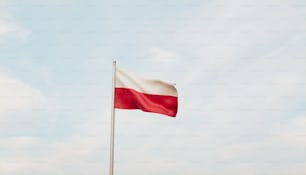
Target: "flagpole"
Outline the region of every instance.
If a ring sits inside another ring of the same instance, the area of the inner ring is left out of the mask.
[[[111,125],[110,142],[110,154],[109,171],[109,175],[113,175],[113,170],[114,170],[113,166],[114,162],[114,139],[115,121],[115,101],[114,103],[115,97],[115,91],[116,73],[116,62],[114,59],[113,64],[112,81],[112,96],[111,113]]]

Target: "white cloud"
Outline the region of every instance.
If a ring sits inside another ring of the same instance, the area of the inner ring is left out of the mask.
[[[9,15],[3,14],[0,13],[0,39],[13,38],[21,39],[22,40],[26,40],[29,36],[31,34],[31,30],[23,28],[14,18]]]
[[[170,63],[176,61],[177,57],[175,53],[162,49],[158,47],[152,47],[151,49],[150,47],[150,52],[155,60],[162,63]]]
[[[17,79],[11,77],[4,72],[0,72],[0,125],[2,129],[2,133],[8,125],[12,132],[23,128],[14,128],[19,122],[30,121],[25,123],[28,125],[21,125],[26,128],[34,126],[28,122],[34,123],[36,122],[32,122],[32,115],[34,111],[42,109],[46,109],[47,105],[47,99],[39,90],[32,87],[26,83]],[[47,146],[42,140],[34,137],[25,135],[23,136],[8,136],[13,133],[9,133],[3,134],[1,135],[9,135],[6,137],[0,136],[0,154],[2,155],[0,159],[0,174],[8,174],[17,172],[16,170],[24,171],[31,165],[37,165],[36,160],[37,155],[32,154],[32,149],[37,148],[41,145]],[[23,114],[20,117],[19,114]]]
[[[283,124],[275,124],[275,126],[276,130],[271,130],[271,133],[279,139],[280,141],[281,142],[295,149],[296,150],[300,151],[302,150],[305,154],[306,140],[306,116],[302,115],[299,115],[289,120],[287,123]]]
[[[214,1],[209,4],[202,7],[200,11],[195,11],[192,19],[181,30],[177,30],[175,36],[176,42],[184,52],[188,52],[188,57],[189,63],[185,67],[192,67],[192,73],[188,78],[189,81],[194,81],[199,75],[203,79],[209,79],[211,75],[217,73],[211,71],[223,71],[237,64],[241,61],[247,59],[251,59],[255,60],[278,49],[281,45],[286,43],[290,38],[300,34],[306,30],[306,25],[300,22],[305,13],[301,8],[294,8],[294,2],[252,1],[238,1],[232,2],[218,1]]]
[[[108,164],[108,150],[103,149],[108,146],[108,140],[109,138],[103,127],[106,118],[101,118],[100,114],[95,117],[85,122],[74,135],[63,139],[49,139],[26,136],[20,136],[5,138],[0,138],[0,149],[4,151],[5,155],[1,156],[0,161],[0,172],[10,174],[26,174],[26,175],[35,173],[56,174],[59,172],[66,174],[78,174],[76,173],[84,174],[88,173],[96,175],[103,173],[106,174],[108,170],[107,168]]]
[[[39,109],[44,108],[47,102],[46,97],[38,90],[19,80],[13,78],[9,76],[2,72],[0,72],[0,112],[1,116],[0,120],[2,120],[6,119],[8,114],[29,111],[35,109]]]

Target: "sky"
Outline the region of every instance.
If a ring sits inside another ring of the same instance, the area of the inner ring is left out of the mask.
[[[246,175],[304,175],[306,171],[306,41],[306,2],[301,0],[186,0],[166,1],[132,0],[128,1],[118,0],[109,1],[95,0],[0,0],[0,175],[80,175],[84,174],[99,175],[108,174],[109,158],[111,97],[112,87],[112,61],[117,60],[117,66],[145,76],[157,78],[176,84],[179,96],[179,108],[177,117],[173,118],[137,110],[116,110],[114,174],[181,175],[191,174],[196,175]]]

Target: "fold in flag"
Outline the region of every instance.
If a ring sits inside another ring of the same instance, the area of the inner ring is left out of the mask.
[[[124,109],[139,109],[146,112],[150,112],[162,114],[172,117],[175,117],[177,113],[178,103],[177,91],[174,85],[158,80],[144,78],[134,74],[121,69],[116,68],[115,85],[115,108]]]

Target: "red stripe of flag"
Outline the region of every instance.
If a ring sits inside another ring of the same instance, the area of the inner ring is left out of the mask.
[[[174,117],[176,116],[178,105],[178,98],[173,96],[159,95],[148,94],[142,93],[132,89],[126,88],[115,88],[115,108],[124,109],[139,109],[148,112],[158,113]]]

